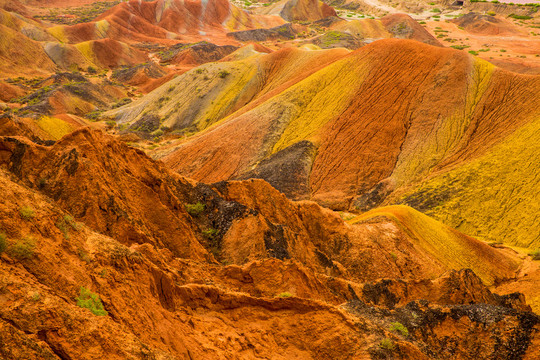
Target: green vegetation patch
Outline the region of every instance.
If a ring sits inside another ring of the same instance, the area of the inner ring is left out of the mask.
[[[14,244],[10,247],[9,252],[10,255],[20,260],[31,259],[34,255],[35,248],[36,246],[35,241],[32,237],[28,236],[19,240]]]
[[[218,229],[210,228],[211,229],[203,230],[202,232],[203,236],[204,236],[209,239],[213,239],[219,234],[219,230]]]
[[[56,222],[56,225],[60,230],[63,234],[66,239],[69,239],[69,234],[70,230],[80,231],[80,224],[76,223],[73,217],[69,215],[64,215],[63,217]]]
[[[226,78],[229,74],[230,76],[230,72],[226,71],[227,70],[223,70],[219,72],[218,75],[221,78]]]
[[[25,206],[19,209],[19,213],[22,219],[28,221],[32,220],[35,216],[35,212],[34,209],[28,206]]]
[[[49,14],[45,15],[35,15],[34,18],[35,18],[58,24],[69,25],[74,25],[74,24],[90,22],[112,7],[118,5],[121,1],[120,0],[111,2],[105,1],[99,1],[85,6],[73,8],[61,9],[49,9]]]
[[[540,249],[537,249],[537,250],[529,254],[532,258],[534,260],[540,260]]]
[[[527,15],[522,15],[510,14],[509,17],[520,20],[528,20],[532,19],[532,17]]]
[[[77,302],[77,306],[88,309],[95,315],[100,316],[105,316],[109,314],[105,309],[98,294],[93,293],[85,287],[81,287],[79,297],[76,298]]]
[[[196,217],[200,215],[205,209],[205,204],[201,203],[202,202],[198,202],[194,204],[186,204],[185,207],[187,212],[192,216]]]
[[[391,351],[394,350],[395,346],[391,339],[387,339],[389,338],[383,338],[379,344],[379,347],[382,349]]]
[[[392,324],[391,322],[390,331],[392,331],[398,333],[405,337],[409,336],[409,332],[407,328],[402,324],[398,322],[393,322]]]
[[[283,298],[288,298],[294,296],[289,292],[282,292],[284,293],[280,293],[278,296],[278,297]]]

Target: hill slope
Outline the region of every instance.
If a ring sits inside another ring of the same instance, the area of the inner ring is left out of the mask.
[[[499,296],[490,292],[471,270],[453,271],[460,266],[471,266],[487,282],[514,276],[520,261],[515,256],[448,229],[406,207],[380,210],[384,217],[366,216],[346,224],[334,213],[311,202],[293,203],[262,180],[223,182],[210,186],[185,179],[141,153],[98,131],[81,129],[43,147],[18,134],[29,133],[22,122],[13,121],[9,127],[0,127],[0,195],[3,199],[0,214],[2,286],[3,292],[0,320],[1,338],[0,353],[6,358],[37,357],[50,359],[106,357],[112,359],[176,359],[200,357],[218,359],[230,356],[292,356],[299,359],[340,359],[381,357],[379,344],[384,337],[392,340],[397,358],[429,359],[432,354],[444,356],[448,337],[436,335],[452,328],[453,352],[465,357],[478,350],[469,337],[488,343],[483,328],[497,344],[503,344],[505,355],[519,350],[527,360],[535,358],[539,318],[528,311],[522,295]],[[389,323],[398,321],[406,325],[410,335],[406,338],[389,331]],[[452,251],[431,251],[426,245],[434,235]],[[482,346],[481,355],[486,357],[502,351],[497,346]],[[88,297],[88,289],[104,308],[76,300]],[[513,340],[515,331],[526,332],[518,346]],[[471,248],[478,250],[475,262],[466,262]],[[466,259],[457,267],[455,259]]]
[[[106,38],[132,43],[145,41],[155,43],[173,44],[181,40],[192,42],[196,42],[210,37],[214,43],[225,43],[230,42],[224,34],[229,31],[242,30],[257,27],[263,27],[280,25],[284,22],[280,17],[253,16],[231,4],[226,0],[211,0],[205,3],[199,0],[179,1],[156,0],[147,2],[132,0],[117,5],[98,17],[95,21],[69,26],[60,25],[49,29],[50,33],[62,42],[75,43]]]
[[[183,174],[205,182],[265,174],[272,174],[267,179],[280,190],[295,189],[289,196],[312,199],[335,208],[345,209],[355,207],[366,209],[381,204],[390,193],[411,186],[434,172],[441,173],[466,164],[491,152],[504,139],[523,127],[519,134],[530,134],[524,126],[531,127],[540,115],[540,111],[535,105],[540,95],[540,77],[513,74],[496,68],[488,63],[456,50],[437,48],[406,40],[381,40],[363,48],[325,67],[269,98],[250,104],[225,118],[203,133],[175,147],[164,159],[166,163]],[[522,177],[533,179],[537,170],[525,166]],[[534,202],[534,190],[523,190],[530,193],[524,196]],[[240,130],[248,142],[236,142]],[[211,101],[218,104],[226,98],[219,95]],[[515,145],[518,149],[528,142],[516,140]],[[232,65],[224,63],[212,66],[225,69]],[[525,163],[531,159],[526,150],[522,155]],[[501,182],[499,186],[512,188],[509,182]],[[504,201],[504,192],[498,192],[499,201]],[[482,199],[487,193],[480,190],[477,195]],[[239,83],[241,93],[247,86]],[[298,180],[303,182],[298,186],[292,184]],[[306,151],[313,146],[316,152]],[[514,243],[512,239],[498,239]],[[280,172],[280,167],[290,170]]]

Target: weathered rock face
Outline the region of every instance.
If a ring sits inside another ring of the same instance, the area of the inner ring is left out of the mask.
[[[309,199],[309,176],[313,160],[316,154],[316,146],[309,141],[301,141],[284,149],[279,152],[260,162],[255,169],[242,175],[240,179],[258,178],[263,179],[279,191],[287,195],[287,197],[296,200]]]
[[[348,226],[336,214],[310,202],[295,204],[263,181],[219,183],[212,186],[194,183],[175,174],[142,153],[96,131],[81,129],[65,137],[51,146],[39,146],[24,138],[16,137],[4,137],[0,142],[2,161],[13,174],[25,184],[41,191],[90,227],[127,245],[148,242],[161,247],[167,247],[176,256],[198,260],[210,258],[209,250],[220,259],[240,264],[267,257],[282,259],[297,258],[310,268],[339,275],[350,272],[350,276],[362,281],[382,277],[403,277],[408,278],[437,276],[456,266],[441,256],[432,254],[415,245],[415,240],[388,219]],[[497,278],[511,277],[517,265],[511,258],[502,255],[496,250],[484,245],[478,256],[483,252],[498,259],[498,269],[493,269],[494,277],[484,278],[488,283]],[[376,255],[382,247],[388,254],[396,251],[401,259]],[[190,215],[186,204],[203,206],[203,210]],[[478,242],[473,239],[464,239],[466,243],[476,246]],[[479,271],[475,264],[463,263]],[[371,244],[377,237],[378,247]]]
[[[239,41],[263,41],[280,39],[284,39],[288,40],[295,37],[296,35],[302,27],[295,25],[291,23],[285,24],[280,26],[268,29],[256,29],[239,31],[228,33],[227,36],[231,37]]]
[[[382,217],[352,225],[345,224],[338,215],[311,202],[293,203],[262,180],[236,181],[205,185],[182,178],[143,154],[98,131],[81,129],[48,146],[37,144],[24,137],[10,135],[7,127],[0,138],[0,198],[0,245],[0,355],[5,358],[86,359],[219,359],[228,358],[367,359],[371,358],[422,359],[441,357],[454,359],[491,358],[504,354],[532,360],[538,351],[539,318],[528,311],[520,294],[503,297],[491,293],[471,270],[451,271],[453,264],[426,251],[409,231],[399,230],[395,221]],[[100,317],[76,304],[82,286],[99,295],[108,314]],[[513,276],[517,260],[489,246],[486,253],[498,259],[492,272],[502,278]],[[389,329],[396,320],[408,328],[409,335]],[[487,342],[481,348],[469,339]]]

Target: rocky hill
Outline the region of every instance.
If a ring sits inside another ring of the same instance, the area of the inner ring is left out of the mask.
[[[0,140],[2,215],[0,222],[3,251],[1,256],[3,305],[0,314],[2,342],[18,346],[0,347],[4,358],[42,357],[51,359],[124,358],[185,359],[189,358],[258,357],[313,359],[344,359],[389,356],[396,358],[428,358],[450,354],[455,358],[471,357],[470,335],[483,343],[482,356],[519,353],[522,358],[533,359],[537,351],[539,322],[519,295],[499,296],[488,290],[482,282],[513,277],[520,259],[514,255],[488,246],[405,209],[383,210],[379,215],[357,219],[348,224],[332,212],[310,202],[293,203],[263,181],[254,180],[206,185],[182,178],[141,153],[100,132],[81,129],[53,144],[39,145],[21,136],[11,136],[9,132],[23,128],[13,119],[9,131],[6,127]],[[433,251],[428,244],[432,236],[442,238],[453,252]],[[455,328],[450,349],[441,330]],[[465,265],[477,270],[481,279],[471,270],[455,271]]]
[[[537,4],[458,3],[375,0],[337,0],[327,4],[316,0],[47,0],[0,0],[0,319],[0,360],[39,359],[64,360],[117,359],[166,360],[225,359],[374,360],[378,359],[537,360],[540,349],[540,176],[540,67]],[[467,13],[470,8],[490,9],[483,14]]]

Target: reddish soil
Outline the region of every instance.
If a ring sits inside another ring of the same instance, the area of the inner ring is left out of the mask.
[[[456,359],[520,352],[524,359],[534,359],[539,343],[540,318],[529,313],[519,294],[503,297],[492,294],[470,270],[454,271],[434,276],[432,280],[421,280],[422,266],[430,273],[435,269],[424,262],[419,248],[410,247],[410,238],[386,220],[348,226],[334,213],[309,202],[293,203],[262,181],[232,182],[209,186],[184,179],[141,153],[96,130],[81,129],[52,144],[38,145],[19,135],[25,134],[24,124],[13,118],[10,127],[0,127],[0,195],[4,200],[0,207],[0,228],[7,237],[7,251],[0,256],[2,294],[0,318],[2,344],[0,354],[8,358],[103,358],[116,359],[153,357],[167,359],[197,358],[214,359],[241,356],[245,358],[366,359],[387,356],[398,359],[428,359],[451,351]],[[108,315],[99,317],[75,304],[81,285],[100,295]],[[185,205],[199,201],[206,205],[200,213],[188,214]],[[391,323],[398,321],[408,328],[409,336],[391,330]],[[485,250],[505,260],[508,255],[488,246]],[[22,207],[32,207],[32,216],[21,217]],[[382,339],[388,338],[394,348],[380,348]],[[17,250],[20,242],[33,245],[27,250]],[[208,228],[220,230],[211,236],[203,235]],[[394,260],[389,251],[396,251],[403,262]],[[409,273],[415,280],[398,280]],[[378,280],[383,275],[397,280]],[[79,223],[66,216],[69,211]],[[480,351],[475,342],[484,341]],[[233,264],[221,265],[215,259]]]

